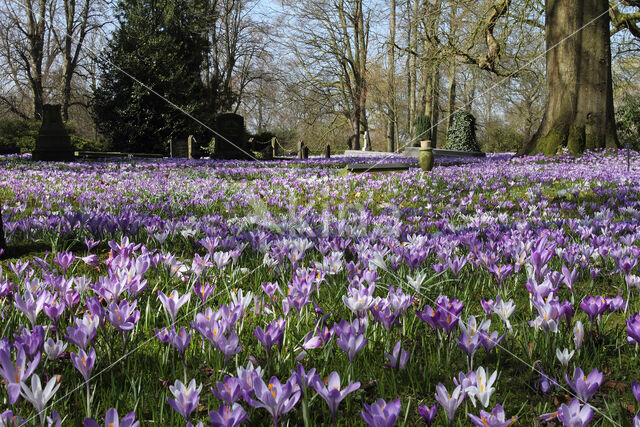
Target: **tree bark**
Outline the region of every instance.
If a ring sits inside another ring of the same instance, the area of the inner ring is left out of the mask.
[[[44,54],[45,16],[47,5],[46,0],[39,0],[37,11],[34,10],[34,4],[30,1],[25,4],[27,19],[27,37],[29,41],[29,81],[33,99],[33,119],[42,119],[42,114],[44,101],[43,84],[42,66]]]
[[[546,45],[548,50],[546,56],[548,97],[542,122],[538,130],[522,149],[520,154],[542,153],[546,155],[553,155],[565,147],[574,155],[589,149],[617,147],[613,102],[609,16],[607,12],[609,5],[607,0],[548,0],[545,7],[546,17]]]
[[[388,82],[389,86],[388,99],[387,128],[386,130],[387,150],[389,152],[395,152],[395,128],[396,116],[395,87],[395,47],[396,25],[396,0],[390,0],[390,7],[389,30],[390,34],[389,39],[388,62]]]

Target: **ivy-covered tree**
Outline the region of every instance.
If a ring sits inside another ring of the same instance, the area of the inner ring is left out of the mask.
[[[197,0],[120,0],[117,7],[118,28],[99,61],[100,75],[98,87],[94,89],[94,118],[100,131],[111,143],[113,149],[129,152],[144,152],[167,153],[169,140],[187,139],[188,135],[202,132],[201,125],[170,104],[167,100],[201,120],[206,114],[207,108],[201,74],[207,42],[201,30],[201,10]]]

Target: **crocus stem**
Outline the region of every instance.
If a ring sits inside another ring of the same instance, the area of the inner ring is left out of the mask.
[[[87,418],[91,418],[90,402],[91,398],[90,393],[89,381],[88,380],[85,382],[86,388],[86,398],[87,414]]]
[[[186,365],[186,361],[184,357],[183,358],[183,373],[185,384],[187,383],[187,378]]]

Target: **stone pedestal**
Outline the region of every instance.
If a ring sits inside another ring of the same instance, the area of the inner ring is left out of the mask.
[[[70,138],[64,126],[61,115],[61,105],[43,105],[43,121],[36,140],[35,149],[32,155],[32,159],[38,161],[70,161],[74,159],[74,153],[71,145]]]

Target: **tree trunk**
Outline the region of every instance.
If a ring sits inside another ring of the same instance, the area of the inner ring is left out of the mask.
[[[45,0],[38,0],[37,16],[32,2],[29,2],[25,5],[27,17],[27,37],[29,41],[29,79],[33,100],[33,118],[37,120],[42,118],[42,114],[44,101],[43,85],[42,66],[44,55],[45,14],[47,5]]]
[[[396,24],[396,4],[395,0],[390,0],[390,10],[389,29],[390,35],[389,40],[388,63],[388,82],[389,86],[388,99],[387,128],[386,130],[387,150],[389,152],[395,152],[395,123],[396,119],[395,86],[395,46]]]
[[[576,154],[588,149],[611,147],[617,147],[613,101],[609,20],[607,0],[546,0],[546,44],[548,51],[546,56],[548,97],[542,122],[538,130],[522,149],[521,154],[541,153],[551,156],[566,147],[571,153]],[[590,22],[600,16],[594,23]]]

